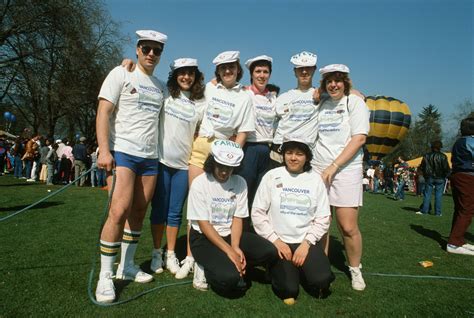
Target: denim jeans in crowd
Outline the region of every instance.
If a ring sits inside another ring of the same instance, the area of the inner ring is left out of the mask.
[[[395,195],[395,199],[399,199],[404,200],[405,198],[404,188],[405,186],[405,181],[403,180],[399,180],[398,183],[397,191]]]
[[[442,213],[441,210],[441,202],[445,184],[445,178],[437,178],[427,177],[425,183],[425,187],[423,195],[423,204],[421,212],[425,214],[428,213],[431,200],[431,195],[434,186],[435,192],[435,214],[440,217]]]

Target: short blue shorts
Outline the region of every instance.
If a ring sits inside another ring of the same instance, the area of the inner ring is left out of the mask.
[[[131,155],[116,151],[111,151],[112,155],[114,158],[116,166],[126,167],[133,171],[137,176],[153,176],[158,174],[158,158],[152,159],[143,158]]]

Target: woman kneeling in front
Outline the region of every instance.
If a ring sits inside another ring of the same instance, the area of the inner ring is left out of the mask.
[[[285,303],[290,305],[294,303],[299,291],[300,280],[308,292],[314,296],[319,296],[328,289],[330,284],[334,279],[328,259],[319,240],[328,231],[330,222],[330,209],[326,189],[321,179],[311,168],[312,153],[307,143],[300,139],[291,137],[281,145],[284,156],[284,166],[269,171],[263,178],[256,194],[251,213],[252,221],[256,232],[275,246],[279,255],[279,260],[270,267],[273,290]]]
[[[187,213],[192,226],[190,234],[190,245],[192,253],[198,265],[195,268],[193,286],[201,290],[199,281],[205,279],[214,291],[225,296],[242,296],[247,287],[243,279],[246,272],[247,265],[265,265],[275,262],[278,258],[276,250],[272,244],[255,234],[247,232],[242,232],[242,219],[248,217],[247,196],[247,189],[245,181],[241,176],[232,175],[233,169],[239,166],[243,157],[243,151],[239,144],[228,140],[215,140],[211,146],[211,152],[204,165],[205,173],[198,176],[193,182],[189,191]]]

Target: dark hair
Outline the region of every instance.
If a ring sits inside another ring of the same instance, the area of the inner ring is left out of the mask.
[[[295,141],[287,141],[289,142],[284,142],[281,147],[281,151],[283,155],[283,163],[286,168],[285,156],[284,156],[286,151],[294,149],[297,149],[305,153],[306,159],[303,169],[304,172],[311,170],[311,165],[310,163],[313,157],[312,152],[308,145],[305,144],[301,142]]]
[[[250,74],[250,82],[253,83],[252,76],[254,69],[258,66],[266,66],[269,68],[269,72],[271,75],[272,71],[272,64],[270,61],[264,60],[257,60],[251,64],[249,68]]]
[[[461,135],[464,136],[474,135],[474,114],[471,113],[468,117],[462,120],[460,125]]]
[[[443,146],[442,142],[440,140],[436,140],[431,142],[431,149],[434,151],[440,151]]]
[[[237,77],[236,81],[238,82],[242,79],[244,71],[243,70],[241,66],[239,61],[234,61],[236,62],[225,63],[217,65],[215,69],[215,76],[218,83],[222,82],[222,78],[221,80],[219,73],[218,75],[218,68],[222,66],[220,65],[236,63],[237,67]]]
[[[267,84],[266,88],[271,92],[275,92],[276,94],[277,95],[278,95],[280,91],[280,87],[274,84]]]
[[[320,83],[321,90],[326,93],[327,93],[326,85],[327,83],[330,79],[333,79],[344,82],[344,93],[347,97],[350,93],[350,91],[352,87],[352,84],[350,79],[348,73],[340,72],[333,72],[325,74],[324,74],[322,79]]]
[[[169,76],[168,78],[167,85],[170,95],[174,98],[179,97],[181,89],[180,88],[177,81],[178,74],[182,71],[188,70],[193,72],[195,76],[195,80],[190,89],[190,95],[189,99],[194,101],[195,100],[199,100],[204,98],[204,92],[205,88],[204,81],[204,77],[202,73],[197,67],[182,67],[184,68],[179,68],[173,71],[169,72]]]

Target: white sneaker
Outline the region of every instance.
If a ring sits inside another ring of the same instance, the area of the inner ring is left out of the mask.
[[[28,182],[36,182],[36,180],[31,178],[26,180]]]
[[[114,301],[115,299],[115,289],[112,278],[114,273],[110,272],[103,272],[105,273],[100,273],[99,278],[99,280],[97,284],[96,293],[95,292],[97,302],[104,303],[110,303]]]
[[[152,253],[152,258],[150,266],[151,271],[158,274],[163,272],[163,261],[162,250],[161,248],[157,250],[154,250]]]
[[[472,249],[472,250],[467,247],[465,247],[466,244],[462,246],[457,246],[449,244],[447,246],[447,252],[449,253],[456,254],[469,255],[473,255],[474,257],[474,249]]]
[[[355,290],[362,291],[365,289],[366,285],[361,272],[360,270],[362,267],[362,265],[359,265],[359,267],[353,267],[349,266],[349,269],[351,274],[352,288]]]
[[[186,277],[187,277],[190,272],[193,272],[193,268],[195,263],[194,258],[188,256],[182,261],[180,262],[181,266],[179,270],[177,272],[175,276],[176,279],[182,279]]]
[[[153,280],[153,276],[149,274],[142,271],[139,266],[136,265],[128,266],[124,268],[123,269],[122,264],[119,264],[117,271],[116,276],[117,279],[126,280],[133,280],[134,282],[143,283],[147,283],[152,281]]]
[[[466,243],[467,244],[465,244],[461,246],[469,250],[474,251],[474,245]]]
[[[196,289],[203,291],[207,291],[208,289],[208,285],[206,281],[204,270],[202,266],[195,262],[194,265],[194,270],[193,287]]]
[[[165,263],[166,269],[168,269],[173,275],[177,273],[180,268],[179,264],[179,260],[176,258],[176,254],[173,252],[169,253],[168,250],[165,254]]]

